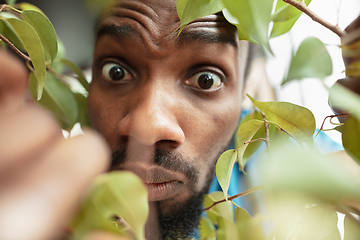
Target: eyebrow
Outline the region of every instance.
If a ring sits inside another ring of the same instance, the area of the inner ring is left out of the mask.
[[[119,38],[122,37],[131,37],[135,35],[141,37],[141,36],[137,30],[131,26],[127,25],[123,25],[119,26],[111,24],[107,25],[102,25],[97,29],[96,34],[96,40],[98,40],[102,37],[106,35],[108,35]]]
[[[201,30],[197,30],[195,31],[184,31],[180,33],[177,40],[179,44],[185,44],[191,42],[197,41],[205,43],[228,43],[237,48],[237,45],[236,35],[226,34],[227,33],[212,32]],[[120,25],[120,26],[112,24],[108,24],[106,25],[102,25],[97,29],[96,34],[96,40],[98,40],[105,35],[109,35],[118,38],[129,38],[135,36],[142,38],[142,35],[133,27],[129,25]],[[178,34],[178,31],[177,31],[171,34]]]
[[[191,31],[181,32],[179,36],[178,35],[178,40],[180,44],[185,44],[189,42],[197,41],[207,43],[228,43],[236,47],[238,46],[237,43],[235,35],[233,36],[229,34],[214,32],[210,32],[202,30],[198,30],[196,31]]]

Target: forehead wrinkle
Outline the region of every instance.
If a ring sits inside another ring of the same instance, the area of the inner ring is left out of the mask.
[[[141,0],[137,1],[131,0],[126,0],[124,1],[120,1],[115,5],[107,11],[107,13],[103,16],[108,17],[128,18],[135,21],[139,24],[150,34],[146,37],[150,37],[154,40],[159,40],[163,38],[167,33],[172,28],[176,28],[180,25],[180,21],[177,15],[176,8],[168,5],[170,4],[161,5],[161,7],[157,1],[145,0],[146,1]]]

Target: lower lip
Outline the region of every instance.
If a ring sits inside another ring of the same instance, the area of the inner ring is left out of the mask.
[[[169,181],[171,182],[155,183],[149,183],[145,184],[147,188],[148,194],[148,201],[159,201],[164,200],[173,196],[178,192],[182,185],[182,183],[178,181]]]

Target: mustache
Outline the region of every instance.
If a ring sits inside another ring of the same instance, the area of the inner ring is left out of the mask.
[[[189,159],[187,159],[181,154],[177,152],[173,152],[165,149],[157,148],[154,152],[153,162],[154,164],[162,167],[167,170],[179,172],[187,177],[189,181],[194,183],[198,181],[198,177],[199,171],[195,166],[191,165]],[[126,159],[126,155],[127,149],[123,148],[115,151],[112,155],[111,169],[115,169],[118,166],[125,163]]]

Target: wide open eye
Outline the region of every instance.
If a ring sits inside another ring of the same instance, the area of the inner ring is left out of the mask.
[[[201,72],[194,75],[190,78],[185,81],[185,84],[191,86],[202,89],[203,90],[208,90],[213,91],[211,90],[216,90],[222,86],[222,81],[218,75],[211,72]]]
[[[116,81],[129,80],[133,79],[132,75],[123,67],[118,64],[114,63],[107,63],[103,65],[102,70],[102,74],[105,79],[109,81]]]

